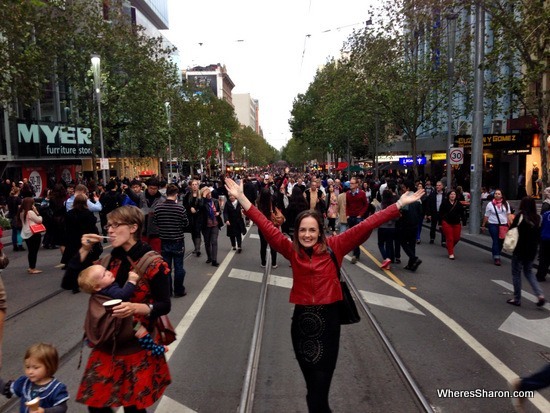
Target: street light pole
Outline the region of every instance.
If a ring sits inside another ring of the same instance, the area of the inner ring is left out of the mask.
[[[165,104],[167,119],[169,139],[169,175],[170,173],[169,179],[171,182],[172,178],[172,158],[171,137],[171,111],[170,102],[166,101]]]
[[[91,58],[92,68],[94,80],[94,89],[96,97],[98,108],[98,118],[100,141],[100,154],[101,158],[100,165],[100,169],[102,170],[102,174],[103,184],[107,184],[106,170],[103,167],[103,163],[105,158],[104,151],[104,146],[102,124],[101,99],[101,73],[100,62],[101,60],[99,55],[92,55]]]
[[[457,15],[452,11],[447,17],[448,45],[448,100],[447,123],[448,128],[447,145],[447,190],[452,189],[452,169],[450,155],[451,149],[453,146],[453,123],[452,110],[453,90],[454,68],[455,41],[456,37],[456,23]]]

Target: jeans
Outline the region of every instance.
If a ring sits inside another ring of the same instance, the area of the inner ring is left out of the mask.
[[[540,240],[539,259],[539,265],[538,270],[536,276],[537,280],[541,281],[545,279],[548,269],[550,265],[550,240]]]
[[[113,409],[109,407],[96,408],[94,407],[88,407],[88,409],[89,413],[113,413]],[[125,407],[124,408],[124,413],[146,413],[146,409],[138,409],[134,406],[127,406]]]
[[[393,263],[395,259],[394,245],[394,241],[396,236],[396,228],[388,228],[378,227],[378,247],[382,256],[384,260],[389,258]]]
[[[357,225],[363,221],[363,218],[351,217],[349,217],[348,220],[348,227],[351,228]],[[353,252],[353,256],[357,258],[359,258],[360,254],[360,250],[359,246],[358,246],[354,248]]]
[[[523,270],[524,274],[531,286],[534,294],[538,297],[540,297],[544,295],[536,278],[532,271],[533,261],[531,260],[523,260],[513,254],[512,259],[512,273],[514,292],[514,298],[516,302],[521,302],[521,271]]]
[[[503,240],[499,238],[499,225],[497,224],[492,224],[488,223],[487,225],[489,233],[492,239],[492,251],[493,259],[500,259],[500,256],[503,244]]]
[[[523,391],[532,391],[541,389],[550,386],[550,364],[547,364],[546,366],[537,372],[532,375],[528,377],[522,378],[520,386],[518,390]]]
[[[184,262],[185,246],[183,238],[182,240],[161,240],[161,253],[164,260],[173,271],[173,288],[171,283],[171,292],[175,295],[181,295],[185,292],[184,281],[186,272],[184,268]]]
[[[219,229],[216,225],[212,227],[203,227],[202,230],[207,258],[213,262],[217,262],[218,245],[218,241]]]

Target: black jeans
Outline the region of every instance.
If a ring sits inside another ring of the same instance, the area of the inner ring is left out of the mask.
[[[266,260],[267,248],[268,244],[261,231],[257,231],[260,239],[260,251],[261,265],[265,266],[266,264]],[[275,249],[271,248],[270,247],[271,255],[271,265],[273,266],[277,265],[277,253]]]
[[[413,227],[411,228],[401,228],[398,235],[400,238],[401,247],[409,259],[408,266],[411,266],[419,258],[415,256],[416,242],[416,234],[417,228]]]
[[[432,214],[431,218],[430,227],[430,240],[435,240],[436,234],[436,230],[439,220],[439,212],[435,212],[437,213]],[[441,231],[441,241],[442,243],[446,242],[446,240],[444,235]]]
[[[351,217],[349,217],[347,221],[349,229],[357,225],[363,221],[363,218]],[[360,247],[358,246],[353,249],[353,256],[357,258],[359,258],[360,254]]]

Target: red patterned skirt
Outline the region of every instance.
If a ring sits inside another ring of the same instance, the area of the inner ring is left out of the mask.
[[[92,350],[75,400],[90,407],[108,407],[135,406],[139,409],[144,409],[155,403],[162,395],[167,386],[172,382],[168,366],[164,356],[152,356],[145,349],[129,355],[114,355],[97,350]]]

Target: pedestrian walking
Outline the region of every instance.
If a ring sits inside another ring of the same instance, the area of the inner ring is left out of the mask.
[[[218,248],[218,241],[219,231],[223,225],[222,217],[218,200],[213,198],[212,197],[210,187],[203,187],[201,190],[202,204],[201,202],[202,218],[201,229],[204,241],[207,258],[206,263],[211,263],[212,266],[216,267],[220,266],[217,260]]]
[[[9,213],[10,221],[10,225],[12,230],[11,237],[12,241],[13,251],[25,251],[25,248],[23,246],[23,240],[21,237],[21,228],[22,230],[21,222],[18,218],[18,213],[22,200],[20,193],[20,189],[18,186],[14,186],[11,190],[9,196],[7,200],[7,205]]]
[[[339,214],[338,205],[338,198],[335,192],[333,184],[329,184],[327,188],[327,194],[326,198],[327,202],[327,211],[328,227],[331,232],[333,236],[337,234],[336,229],[336,220]]]
[[[291,333],[294,352],[305,379],[307,390],[306,398],[309,412],[331,412],[328,398],[332,379],[338,356],[340,335],[340,321],[337,301],[342,300],[342,293],[337,274],[338,270],[329,251],[333,251],[336,260],[340,266],[344,255],[367,240],[374,228],[387,221],[398,217],[400,208],[418,200],[423,192],[405,194],[394,205],[370,217],[353,228],[341,234],[327,238],[323,230],[323,216],[314,210],[306,210],[296,218],[296,233],[293,241],[289,240],[262,212],[251,204],[243,193],[243,186],[238,184],[226,177],[226,185],[229,193],[234,195],[241,204],[246,213],[264,234],[270,245],[291,262],[293,282],[289,301],[295,305],[291,326]]]
[[[189,221],[191,236],[194,247],[193,253],[199,258],[201,254],[200,248],[201,246],[201,228],[203,219],[202,214],[202,199],[201,192],[199,188],[200,184],[199,180],[192,180],[190,184],[190,189],[183,199],[183,205],[187,212]]]
[[[229,201],[225,205],[223,211],[223,217],[226,227],[227,235],[230,239],[232,249],[237,251],[237,253],[241,253],[242,249],[242,238],[246,233],[246,225],[243,217],[242,208],[239,202],[231,195],[229,195]]]
[[[516,412],[519,413],[525,413],[526,392],[533,392],[550,386],[550,363],[546,363],[548,364],[535,373],[529,376],[512,380],[509,384],[510,390],[520,393],[513,397],[512,401]]]
[[[420,200],[409,204],[401,209],[401,215],[396,224],[398,236],[400,241],[400,246],[408,257],[408,264],[403,268],[415,272],[422,261],[416,254],[416,235],[419,221],[423,218],[422,204]],[[414,183],[410,180],[407,180],[402,183],[403,193],[411,195],[415,187]]]
[[[526,196],[521,200],[518,213],[511,224],[511,228],[518,227],[519,236],[517,244],[512,254],[512,276],[514,291],[514,297],[508,300],[507,303],[517,306],[521,306],[521,273],[522,271],[530,284],[534,294],[538,299],[536,306],[542,307],[546,301],[544,295],[536,278],[532,271],[533,262],[536,256],[539,238],[540,224],[540,216],[537,214],[536,203],[533,198]]]
[[[353,176],[350,180],[350,190],[346,194],[346,217],[349,230],[350,229],[362,222],[368,209],[368,201],[364,192],[359,188],[357,179]],[[354,248],[351,263],[354,264],[359,260],[360,254],[359,244]]]
[[[396,228],[397,219],[392,219],[380,225],[377,230],[378,236],[378,247],[382,256],[382,261],[380,268],[387,270],[391,270],[391,263],[395,263],[394,241],[397,235]],[[376,212],[384,210],[396,202],[398,198],[393,194],[391,190],[385,189],[381,198],[383,202],[377,203]]]
[[[458,199],[457,193],[454,189],[447,193],[447,197],[443,199],[439,212],[441,229],[446,239],[446,246],[449,259],[455,260],[454,249],[456,245],[460,240],[462,224],[464,215],[464,208],[462,204]]]
[[[439,211],[444,198],[445,198],[444,190],[444,186],[442,182],[437,180],[435,190],[431,192],[426,201],[427,211],[427,216],[430,221],[430,244],[434,244],[436,236],[436,230],[437,226],[440,221]],[[446,245],[445,235],[442,232],[441,237],[441,245],[445,247]]]
[[[171,279],[171,293],[175,297],[182,297],[187,294],[184,282],[186,272],[184,268],[184,262],[185,248],[184,237],[186,228],[189,224],[185,207],[177,202],[179,188],[174,184],[169,184],[166,188],[166,201],[156,204],[153,215],[154,224],[157,226],[159,235],[161,242],[161,254],[164,260],[171,269],[170,275]]]
[[[257,200],[257,208],[266,218],[270,220],[272,214],[275,210],[275,207],[272,201],[272,196],[270,191],[268,187],[264,187],[260,192],[260,194]],[[258,228],[258,233],[260,240],[260,251],[261,267],[264,268],[266,267],[267,259],[267,250],[268,244],[267,240],[262,232],[260,228]],[[274,269],[278,267],[277,260],[277,252],[274,248],[270,248],[271,260],[271,265]],[[239,199],[238,197],[235,198]]]
[[[488,202],[486,207],[481,229],[483,232],[487,227],[492,240],[492,256],[494,261],[494,265],[499,266],[501,265],[501,252],[506,231],[511,221],[511,209],[509,204],[505,199],[500,189],[495,189],[492,201]]]
[[[337,198],[338,206],[338,219],[339,233],[342,233],[348,229],[346,210],[346,194],[347,193],[342,190],[342,192],[338,194]]]
[[[35,224],[42,224],[42,218],[39,214],[35,204],[34,198],[30,197],[23,198],[23,199],[19,209],[18,216],[22,228],[21,235],[27,246],[28,254],[27,253],[29,267],[27,271],[28,273],[33,275],[42,273],[42,270],[36,269],[37,259],[38,252],[40,248],[42,235],[39,233],[33,234],[30,227]]]
[[[537,272],[536,277],[539,282],[543,282],[546,281],[546,277],[548,270],[550,266],[550,209],[548,209],[542,214],[541,221],[540,239],[539,260],[539,264]]]
[[[20,412],[26,412],[31,411],[41,413],[48,411],[59,413],[68,412],[67,403],[69,396],[66,385],[54,377],[59,365],[59,357],[56,348],[50,344],[42,343],[37,343],[29,347],[25,352],[24,359],[25,374],[17,379],[12,381],[5,381],[0,378],[0,387],[4,396],[10,398],[14,395],[20,398]],[[30,409],[29,404],[35,406],[36,400],[34,399],[38,399],[38,405],[36,409]]]

